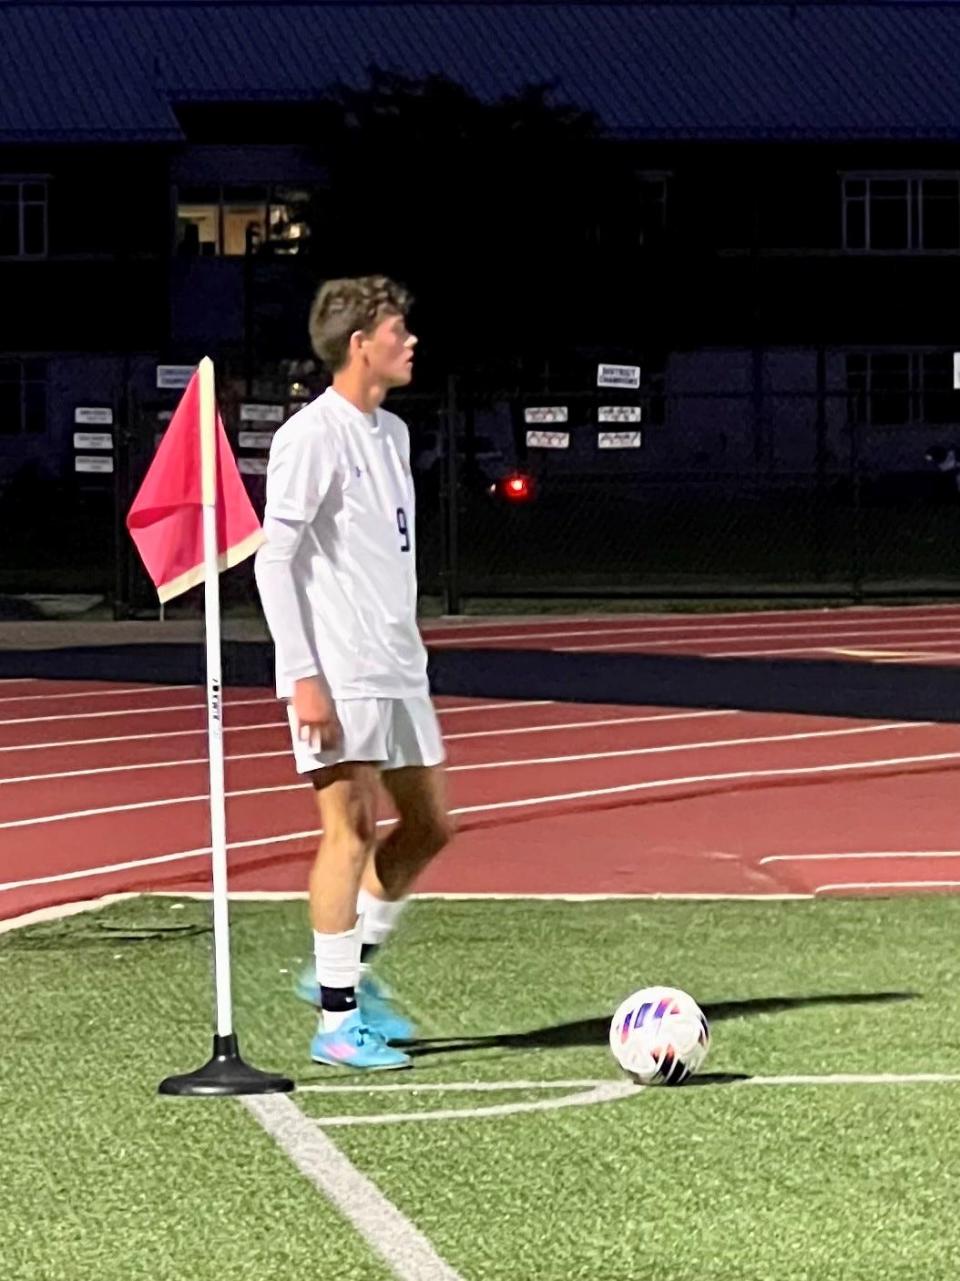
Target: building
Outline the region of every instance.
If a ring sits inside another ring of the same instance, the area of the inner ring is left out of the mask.
[[[0,118],[0,479],[34,462],[52,471],[71,471],[77,408],[111,410],[118,430],[147,430],[175,400],[175,389],[158,387],[157,366],[190,364],[206,351],[219,360],[227,399],[282,400],[298,396],[307,302],[316,282],[303,271],[304,209],[328,180],[314,107],[339,81],[361,86],[373,66],[414,77],[443,74],[489,102],[535,83],[596,115],[606,136],[633,156],[636,201],[617,211],[618,254],[634,255],[645,285],[613,333],[579,333],[584,352],[643,363],[646,422],[642,466],[666,472],[843,471],[856,447],[881,470],[922,469],[927,445],[952,439],[960,416],[951,387],[960,243],[960,8],[950,4],[460,4],[123,2],[0,4],[0,45],[5,51]],[[562,174],[554,200],[576,176]]]

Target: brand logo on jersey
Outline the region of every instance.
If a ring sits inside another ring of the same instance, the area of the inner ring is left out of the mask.
[[[355,472],[357,479],[361,478],[363,473],[363,469],[359,466],[355,466]]]

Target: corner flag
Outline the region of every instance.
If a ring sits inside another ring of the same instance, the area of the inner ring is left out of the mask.
[[[201,401],[209,373],[210,393],[213,397],[213,364],[206,359],[192,377],[171,420],[127,516],[127,527],[163,603],[201,583],[205,575],[202,508],[212,500],[204,494],[205,476],[201,458]],[[214,402],[214,458],[217,565],[219,573],[252,555],[264,537],[240,475]]]
[[[241,1058],[233,1025],[230,966],[219,588],[219,572],[253,553],[264,538],[240,476],[217,410],[213,363],[205,357],[190,381],[129,512],[126,524],[163,602],[203,581],[204,597],[213,905],[216,1026],[211,1060],[196,1072],[165,1078],[159,1092],[174,1095],[236,1095],[292,1090],[293,1081],[254,1069]]]

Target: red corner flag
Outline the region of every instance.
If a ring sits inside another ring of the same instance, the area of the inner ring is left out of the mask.
[[[213,398],[212,366],[207,380],[202,366],[192,377],[162,439],[127,516],[127,527],[163,603],[205,580],[202,507],[205,497],[202,484],[201,427],[202,382],[208,385]],[[251,555],[264,540],[260,525],[241,478],[221,420],[214,403],[216,458],[215,496],[218,568],[221,572]]]

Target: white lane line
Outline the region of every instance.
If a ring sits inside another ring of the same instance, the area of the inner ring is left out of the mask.
[[[16,890],[35,886],[80,880],[121,871],[127,871],[208,856],[212,853],[211,847],[205,846],[190,850],[130,860],[60,873],[1,883],[0,892]],[[323,832],[315,828],[271,837],[228,842],[227,851],[287,843],[302,839],[314,839]],[[388,826],[396,820],[380,820],[376,826]]]
[[[789,862],[809,862],[865,860],[960,858],[960,850],[910,850],[908,851],[885,851],[790,854],[765,856],[758,861],[759,865]]]
[[[208,756],[202,756],[163,761],[100,767],[67,771],[61,771],[0,778],[0,787],[48,780],[95,776],[188,766],[204,765],[208,764]],[[286,749],[266,752],[244,753],[232,753],[225,756],[226,761],[258,760],[279,757],[292,757],[292,750]]]
[[[462,1277],[435,1251],[428,1240],[367,1177],[357,1169],[331,1139],[303,1114],[293,1100],[284,1095],[244,1096],[239,1101],[300,1171],[336,1208],[401,1281],[463,1281]]]
[[[820,644],[804,646],[794,646],[746,651],[738,650],[712,651],[699,655],[708,658],[745,658],[813,653],[874,661],[902,662],[905,658],[925,657],[940,660],[955,656],[947,652],[933,655],[918,655],[913,651],[899,651],[872,649],[868,650],[837,647],[825,642]],[[941,643],[947,645],[955,645],[958,637],[954,636],[951,640],[944,642],[929,642],[930,645]]]
[[[86,691],[60,691],[53,693],[6,695],[0,698],[1,703],[71,698],[80,699],[111,697],[134,694],[154,694],[164,692],[177,692],[189,689],[198,689],[198,686],[190,684],[164,685],[145,685],[107,689],[109,690],[97,689]]]
[[[134,742],[142,742],[146,735],[139,734],[65,740],[0,746],[0,752],[20,752],[108,744]],[[228,725],[224,727],[224,733],[236,733],[263,730],[282,730],[289,736],[289,724],[285,721],[277,721],[266,722],[235,726]],[[208,736],[207,727],[172,731],[151,731],[148,736],[150,740],[171,738]]]
[[[903,631],[913,628],[916,623],[939,623],[957,617],[957,626],[945,630],[956,631],[960,623],[960,615],[929,614],[922,617],[909,616],[893,618],[862,619],[845,617],[801,618],[795,619],[754,617],[752,621],[735,623],[704,621],[701,617],[688,623],[684,621],[637,622],[619,626],[495,632],[485,635],[431,635],[427,643],[433,648],[466,647],[486,641],[496,642],[565,639],[581,636],[602,639],[609,636],[630,635],[638,638],[675,633],[675,639],[684,638],[691,641],[713,637],[723,639],[722,632],[756,631],[758,640],[770,637],[770,627],[784,627],[792,629],[785,634],[792,637],[799,629],[806,628],[811,635],[831,635],[856,623],[859,631],[886,628]],[[934,629],[925,629],[923,635],[929,634]]]
[[[188,704],[178,704],[161,707],[126,709],[118,709],[89,713],[78,712],[49,715],[21,717],[0,720],[0,726],[26,724],[35,724],[58,721],[82,721],[124,716],[129,718],[183,711],[199,711],[205,709],[206,704],[201,701]],[[270,704],[276,705],[276,698],[225,699],[226,709],[239,706]]]
[[[489,711],[554,705],[555,700],[543,700],[505,701],[484,704],[466,705],[449,708],[436,708],[438,715]]]
[[[952,889],[960,888],[960,880],[916,880],[914,881],[870,882],[852,882],[832,883],[816,886],[813,891],[814,895],[819,895],[834,892],[874,890]]]
[[[721,740],[707,740],[598,752],[536,758],[523,758],[447,766],[448,773],[493,769],[560,764],[592,760],[602,760],[746,746],[839,737],[862,734],[898,731],[909,728],[930,728],[933,722],[902,723],[897,722],[888,724],[776,735],[761,735]]]
[[[879,639],[871,628],[835,630],[829,633],[813,631],[803,636],[793,633],[759,633],[755,636],[736,638],[682,636],[648,641],[642,637],[623,642],[553,647],[553,653],[579,653],[633,649],[639,652],[685,644],[697,644],[704,640],[735,642],[791,640],[812,642],[805,645],[794,645],[780,649],[765,648],[761,650],[727,650],[701,654],[695,651],[688,653],[692,657],[733,657],[821,650],[834,645],[836,641],[854,641],[861,639],[867,642]],[[920,635],[913,628],[899,628],[883,634],[883,639],[899,640],[904,643],[924,644],[927,636],[942,635],[951,637],[953,644],[960,635],[960,624],[952,627],[930,629]],[[688,651],[679,651],[680,657]]]
[[[675,713],[660,715],[624,717],[456,733],[443,735],[445,743],[457,740],[566,730],[593,727],[723,716],[742,715],[737,710],[727,710]],[[49,779],[100,775],[206,763],[207,756],[161,761],[99,767],[0,778],[0,786]],[[229,753],[225,760],[241,760],[276,757],[291,754],[289,750],[254,753]],[[69,746],[90,742],[129,742],[127,735],[117,738],[90,740],[78,740],[74,743],[48,744],[31,744],[30,748]],[[234,731],[258,728],[274,728],[289,733],[287,722],[271,723],[262,725],[231,727]],[[203,731],[176,731],[152,735],[150,739],[207,733]],[[14,748],[0,748],[0,751],[12,751]]]
[[[756,736],[723,740],[709,740],[604,752],[582,753],[540,758],[522,758],[447,766],[447,773],[462,773],[493,769],[532,767],[596,760],[665,754],[760,744],[780,743],[923,728],[929,728],[932,723],[895,723],[781,735]],[[173,797],[164,797],[110,806],[105,806],[0,822],[0,831],[88,817],[204,801],[208,799],[207,793]],[[304,789],[305,781],[302,776],[295,782],[250,788],[227,790],[227,798],[278,793]],[[960,756],[960,752],[941,756],[902,759],[943,759]],[[2,780],[8,783],[23,780]],[[279,751],[270,755],[285,755]],[[753,776],[748,774],[729,777]]]
[[[453,808],[450,813],[455,816],[525,808],[604,796],[621,795],[702,783],[743,781],[764,778],[801,777],[960,759],[960,752],[909,757],[887,758],[830,765],[735,772],[668,778],[602,788]],[[193,850],[100,866],[72,872],[10,882],[0,884],[0,892],[37,885],[108,874],[115,871],[175,861],[210,854],[210,846]],[[316,828],[265,838],[229,843],[228,849],[274,844],[321,835],[321,830]],[[120,810],[151,808],[156,801],[116,807]],[[0,825],[21,827],[52,820],[20,820],[13,824]],[[85,816],[105,811],[89,811],[71,815],[58,815],[56,819]],[[243,794],[254,794],[259,791],[284,791],[287,787],[252,790]],[[395,820],[378,820],[377,826],[390,826]],[[180,800],[207,800],[206,796]],[[177,803],[166,801],[161,804]]]
[[[160,708],[126,709],[92,713],[73,713],[0,720],[0,726],[67,720],[84,720],[107,717],[126,716],[131,717],[177,711],[205,709],[206,703],[193,703]],[[436,708],[438,716],[553,705],[554,700],[527,700]],[[141,740],[144,734],[99,738],[89,738],[42,744],[14,744],[0,747],[0,751],[12,751],[126,741]],[[253,698],[249,699],[229,699],[224,703],[227,709],[238,706],[269,704],[277,706],[280,701],[275,698]],[[203,729],[157,733],[150,731],[150,738],[167,737],[208,732]],[[226,726],[224,732],[273,727],[274,721],[266,724],[245,726]],[[277,721],[277,726],[286,723]]]
[[[712,717],[740,716],[745,714],[738,709],[717,709],[709,710],[608,718],[571,722],[566,722],[490,730],[464,732],[444,735],[445,741],[534,733],[546,733],[552,731],[634,724],[707,718]]]

